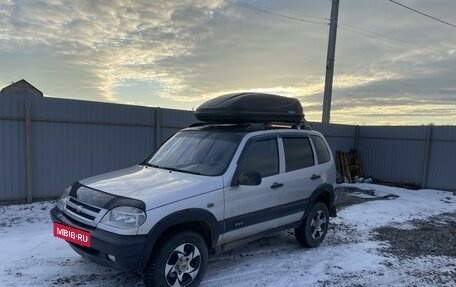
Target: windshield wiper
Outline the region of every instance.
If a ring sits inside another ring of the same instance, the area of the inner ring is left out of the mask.
[[[201,175],[201,173],[199,172],[194,171],[184,170],[179,169],[170,167],[160,167],[160,168],[172,171],[187,173],[199,175]]]
[[[162,168],[160,166],[148,163],[149,162],[143,162],[139,165],[141,165],[157,168]]]
[[[139,165],[142,165],[156,168],[163,169],[173,171],[187,173],[199,175],[202,173],[194,171],[184,170],[179,169],[170,167],[164,167],[153,164],[151,164],[147,162],[144,162]]]

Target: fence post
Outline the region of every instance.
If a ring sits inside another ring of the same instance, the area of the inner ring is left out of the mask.
[[[158,106],[156,109],[155,107],[155,149],[159,149],[158,148],[161,144],[161,110]]]
[[[360,127],[361,126],[357,125],[355,127],[355,144],[354,146],[356,151],[359,152],[358,149],[359,151],[359,147],[360,133]]]
[[[430,153],[430,149],[433,129],[431,125],[426,128],[426,136],[424,152],[423,169],[422,179],[421,186],[423,189],[426,188],[427,182],[428,173],[428,169]]]
[[[24,118],[25,126],[25,135],[26,169],[26,202],[31,204],[33,199],[32,180],[32,132],[31,109],[31,104],[29,100],[25,100],[25,114]]]

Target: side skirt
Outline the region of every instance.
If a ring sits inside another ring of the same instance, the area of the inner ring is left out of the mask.
[[[293,223],[282,226],[259,233],[250,236],[237,240],[230,242],[224,244],[211,249],[211,253],[212,255],[216,255],[221,253],[235,248],[245,244],[262,238],[275,233],[286,230],[299,227],[301,225],[302,221],[298,221]]]

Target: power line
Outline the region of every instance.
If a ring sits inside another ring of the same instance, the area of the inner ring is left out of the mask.
[[[425,13],[410,7],[396,1],[392,0],[387,0],[402,7],[424,16],[430,18],[434,20],[442,23],[453,27],[456,28],[456,25],[440,19]]]
[[[344,30],[359,34],[364,36],[369,37],[405,48],[434,54],[435,55],[442,56],[442,52],[437,50],[428,48],[422,48],[418,47],[414,44],[377,32],[363,28],[355,26],[342,23],[339,23],[339,27]],[[327,23],[314,21],[291,16],[285,14],[281,11],[250,4],[243,2],[238,1],[224,0],[226,2],[233,5],[244,8],[256,11],[257,12],[269,14],[287,19],[315,24],[322,24],[327,25]],[[302,16],[302,15],[295,13],[293,14]]]
[[[268,14],[287,19],[292,20],[314,24],[327,25],[327,23],[304,19],[291,16],[280,13],[275,10],[257,6],[252,5],[247,3],[237,1],[223,0],[226,2],[230,4],[259,12]]]
[[[344,30],[351,31],[349,32],[355,33],[376,39],[382,41],[406,48],[420,51],[424,52],[431,53],[438,56],[442,56],[442,52],[434,49],[418,47],[413,44],[394,37],[393,37],[377,32],[363,28],[343,23],[339,23],[339,27]]]

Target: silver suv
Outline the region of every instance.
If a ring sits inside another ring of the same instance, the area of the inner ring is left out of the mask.
[[[215,253],[261,237],[271,232],[294,228],[297,241],[305,247],[316,247],[322,242],[328,229],[329,217],[337,214],[334,206],[336,173],[333,156],[325,139],[320,133],[295,126],[279,126],[260,124],[203,124],[181,130],[167,141],[143,163],[129,168],[97,176],[78,182],[67,189],[51,212],[55,236],[65,239],[77,253],[94,261],[125,271],[144,271],[145,286],[198,286],[206,270],[209,252]]]

